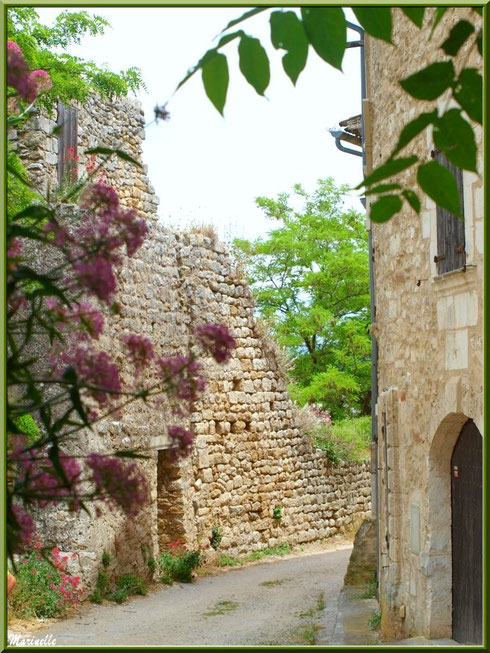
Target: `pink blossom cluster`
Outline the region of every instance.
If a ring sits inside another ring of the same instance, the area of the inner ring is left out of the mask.
[[[87,346],[77,346],[71,349],[59,351],[56,363],[55,372],[60,369],[60,366],[70,366],[76,371],[78,383],[85,387],[90,395],[100,404],[104,404],[108,399],[108,394],[117,393],[121,390],[121,384],[118,367],[112,362],[111,357],[104,351],[99,351]],[[53,353],[51,359],[54,359]]]
[[[326,410],[325,412],[320,404],[310,404],[310,411],[319,419],[326,425],[331,426],[332,423],[330,414]]]
[[[52,583],[50,584],[50,588],[60,593],[60,601],[57,605],[61,605],[64,603],[68,603],[72,605],[77,605],[80,601],[80,576],[72,576],[66,573],[68,562],[68,556],[61,556],[61,553],[58,547],[53,547],[51,552],[52,554],[54,567],[60,572],[60,578],[58,584]],[[76,559],[77,555],[74,552],[71,557]]]
[[[198,326],[195,330],[196,336],[205,350],[209,351],[215,360],[220,363],[229,361],[231,355],[231,350],[236,348],[236,342],[229,330],[225,325],[219,324],[204,324]]]
[[[18,267],[18,263],[17,259],[21,256],[22,250],[22,244],[17,238],[13,238],[10,243],[10,247],[7,251],[7,272],[13,273]]]
[[[121,207],[117,193],[113,188],[101,182],[96,182],[87,188],[82,195],[80,202],[82,208],[86,211],[70,240],[73,269],[79,286],[102,301],[110,304],[116,289],[115,268],[121,265],[122,259],[119,249],[125,245],[128,256],[132,256],[142,244],[148,231],[148,225],[144,219],[139,218],[135,210]]]
[[[22,505],[13,503],[11,507],[15,522],[14,530],[16,531],[15,535],[16,545],[13,552],[18,553],[22,551],[25,546],[31,539],[35,530],[35,524],[30,514]]]
[[[135,516],[148,499],[148,487],[146,479],[143,473],[136,463],[125,464],[117,457],[103,455],[96,453],[90,453],[87,458],[87,465],[92,469],[92,478],[98,495],[109,502],[120,507],[128,516]]]
[[[126,345],[128,350],[130,359],[135,367],[136,374],[139,375],[144,367],[150,360],[154,358],[154,353],[152,341],[147,337],[131,333],[122,335],[121,338]]]
[[[16,90],[21,99],[29,102],[33,102],[39,93],[47,91],[52,87],[52,82],[47,72],[43,70],[35,70],[29,73],[29,67],[18,44],[9,40],[7,43],[7,84]]]
[[[57,505],[60,500],[73,495],[77,496],[81,472],[81,468],[75,458],[62,452],[57,455],[64,479],[44,449],[26,448],[18,439],[17,444],[9,454],[9,461],[16,464],[18,471],[17,482],[23,485],[25,495],[31,500],[36,501],[40,508],[45,507],[51,503]],[[79,509],[78,499],[73,500],[72,509]],[[24,515],[24,521],[27,526],[27,521]],[[22,516],[22,511],[16,513]]]
[[[159,374],[166,384],[169,392],[173,394],[179,399],[191,402],[196,401],[206,385],[206,379],[200,374],[202,367],[192,356],[177,355],[169,357],[156,359],[156,363],[159,370]]]
[[[70,307],[60,304],[57,299],[50,297],[45,300],[44,306],[52,321],[59,330],[65,331],[69,329],[75,332],[77,341],[84,341],[89,337],[97,339],[102,332],[104,324],[104,317],[96,308],[86,302],[74,303]]]
[[[192,449],[193,441],[193,434],[189,431],[179,426],[169,426],[167,430],[176,457],[185,457],[189,455]]]

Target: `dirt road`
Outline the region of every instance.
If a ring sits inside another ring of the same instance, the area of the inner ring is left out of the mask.
[[[328,638],[329,631],[333,630],[338,599],[351,550],[350,543],[343,543],[333,550],[252,565],[213,576],[200,578],[191,584],[175,584],[170,587],[162,586],[145,597],[134,598],[121,605],[108,604],[83,607],[78,616],[52,624],[35,632],[36,637],[52,636],[58,646],[124,645],[129,646],[210,646],[263,645],[268,646],[311,645]]]

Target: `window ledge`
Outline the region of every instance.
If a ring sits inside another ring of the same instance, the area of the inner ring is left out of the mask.
[[[435,275],[432,277],[432,281],[436,290],[440,290],[455,289],[459,287],[463,287],[474,282],[476,270],[477,266],[472,264],[453,270],[449,271],[440,275]]]

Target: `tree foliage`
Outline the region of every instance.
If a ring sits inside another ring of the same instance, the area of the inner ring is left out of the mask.
[[[118,73],[96,66],[93,62],[58,51],[74,43],[78,45],[84,35],[103,35],[105,29],[109,24],[107,20],[99,16],[90,17],[87,11],[74,12],[67,10],[59,13],[52,28],[42,24],[36,11],[31,7],[10,7],[7,12],[7,29],[8,39],[17,43],[21,49],[30,69],[42,69],[48,73],[53,84],[52,89],[40,98],[38,102],[50,110],[57,99],[67,103],[71,100],[85,101],[94,91],[104,97],[124,96],[144,86],[140,72],[136,67]]]
[[[404,170],[417,166],[416,176],[418,187],[439,205],[461,217],[460,201],[455,179],[451,173],[445,174],[439,162],[428,162],[416,156],[398,158],[398,154],[417,136],[427,128],[433,127],[437,146],[455,166],[468,171],[477,171],[477,148],[472,122],[482,125],[482,76],[476,68],[466,66],[466,57],[476,51],[482,54],[482,31],[479,25],[482,7],[473,7],[475,23],[463,18],[453,26],[445,40],[439,44],[442,60],[434,62],[399,82],[406,93],[413,98],[425,101],[436,101],[446,92],[457,107],[438,109],[418,115],[403,127],[398,143],[386,161],[356,187],[379,197],[371,204],[370,218],[376,222],[385,222],[401,211],[405,205],[419,213],[421,202],[417,190],[403,186],[398,175]],[[284,50],[283,63],[284,70],[294,85],[305,66],[310,45],[327,64],[340,70],[347,45],[348,22],[341,7],[321,7],[309,6],[297,10],[274,9],[270,15],[271,43],[275,49]],[[221,50],[232,41],[238,41],[239,69],[246,79],[260,95],[264,95],[270,80],[269,56],[260,41],[241,30],[229,34],[229,29],[270,8],[258,6],[230,22],[220,34],[218,45],[208,51],[180,82],[177,89],[201,69],[206,93],[221,114],[225,108],[229,77],[227,59]],[[392,44],[394,10],[389,7],[358,7],[352,8],[359,23],[370,36]],[[402,11],[418,29],[426,29],[429,42],[448,8],[402,7]],[[376,182],[394,178],[398,183],[375,188]],[[466,50],[462,59],[462,48]]]
[[[274,336],[291,354],[294,360],[292,396],[301,403],[320,403],[336,418],[368,410],[370,379],[370,339],[368,331],[369,281],[367,236],[361,215],[354,210],[342,210],[342,197],[347,187],[336,187],[331,177],[320,181],[311,197],[300,185],[295,185],[293,197],[283,192],[277,199],[262,197],[256,200],[267,216],[280,224],[265,237],[252,241],[235,239],[235,254],[244,262],[256,299],[258,312],[270,325]],[[293,209],[299,201],[302,205],[300,210]]]

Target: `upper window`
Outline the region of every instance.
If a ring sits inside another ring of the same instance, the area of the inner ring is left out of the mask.
[[[464,268],[466,260],[465,253],[465,236],[464,219],[459,218],[441,207],[437,206],[437,252],[435,259],[438,274],[442,274],[454,270]],[[462,213],[464,217],[463,183],[463,175],[462,170],[449,162],[442,152],[438,150],[434,150],[431,156],[451,172],[455,179],[459,188]]]
[[[74,184],[78,178],[78,110],[74,107],[66,106],[60,102],[58,105],[58,118],[57,122],[59,130],[58,135],[58,182],[60,186]]]

